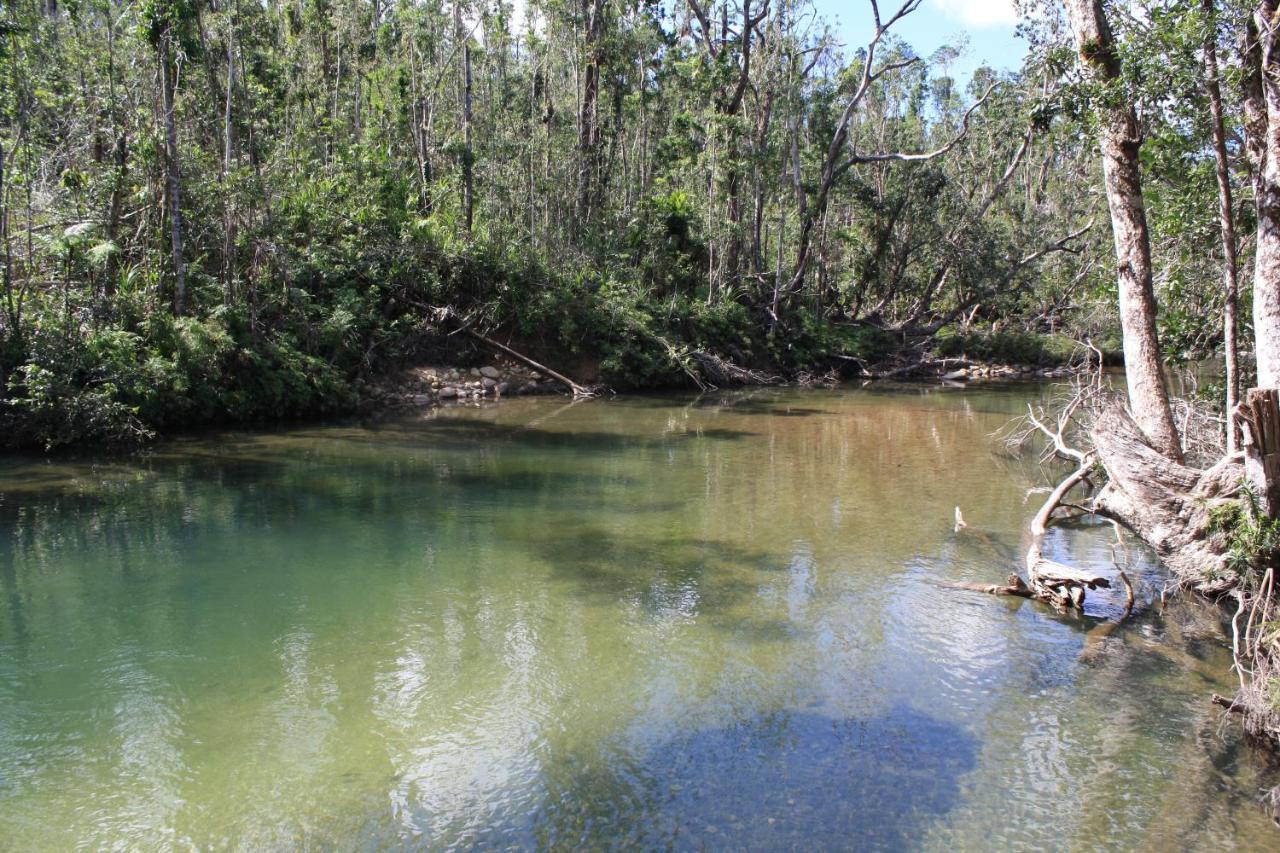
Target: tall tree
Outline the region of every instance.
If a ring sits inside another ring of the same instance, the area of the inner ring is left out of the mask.
[[[1256,33],[1254,44],[1247,47],[1254,60],[1249,63],[1246,94],[1246,129],[1249,135],[1249,147],[1254,161],[1257,228],[1253,294],[1253,316],[1258,383],[1263,388],[1280,388],[1280,39],[1278,13],[1279,4],[1273,0],[1263,0],[1254,11],[1252,25]]]
[[[1215,168],[1219,205],[1219,227],[1223,252],[1224,309],[1223,314],[1223,346],[1225,362],[1225,398],[1227,417],[1226,439],[1228,451],[1234,451],[1237,443],[1237,430],[1234,423],[1234,413],[1239,397],[1237,338],[1238,264],[1233,200],[1216,48],[1217,26],[1215,0],[1202,0],[1202,10],[1205,16],[1206,34],[1203,52],[1205,72],[1205,87],[1210,106],[1212,143],[1215,155]]]
[[[1064,0],[1075,38],[1081,70],[1096,85],[1105,189],[1111,217],[1118,274],[1119,303],[1129,400],[1136,421],[1156,448],[1172,459],[1180,460],[1183,455],[1168,396],[1157,332],[1149,231],[1146,219],[1139,161],[1141,134],[1135,110],[1121,89],[1121,69],[1114,39],[1100,0]]]
[[[172,308],[175,315],[182,315],[186,308],[186,268],[184,259],[181,205],[181,184],[177,130],[175,114],[176,58],[176,30],[181,21],[181,10],[178,3],[171,0],[160,0],[151,7],[151,32],[156,51],[161,92],[164,147],[165,192],[169,221],[170,247],[173,278]]]

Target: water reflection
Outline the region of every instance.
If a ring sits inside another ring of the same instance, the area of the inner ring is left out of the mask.
[[[489,410],[448,410],[386,423],[183,439],[131,460],[12,460],[0,464],[0,847],[653,847],[933,849],[1061,846],[1067,832],[1087,846],[1268,845],[1276,838],[1253,803],[1264,770],[1218,727],[1203,701],[1228,672],[1217,618],[1200,606],[1154,611],[1105,636],[1089,631],[1117,614],[1117,599],[1095,595],[1087,620],[1061,619],[1035,605],[940,588],[938,580],[998,580],[1022,550],[1027,493],[1046,473],[993,445],[990,434],[1026,405],[1027,389],[963,392],[877,389],[863,392],[762,392],[585,403],[517,400]],[[1110,566],[1112,530],[1085,525],[1056,531],[1045,545],[1052,558]],[[1130,570],[1149,601],[1161,578],[1137,552]],[[958,536],[950,522],[959,504],[973,528]]]

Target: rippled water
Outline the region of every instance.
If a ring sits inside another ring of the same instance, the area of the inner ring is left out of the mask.
[[[1097,595],[1086,620],[1061,619],[1037,605],[938,587],[936,580],[1000,580],[1016,562],[1025,524],[1053,472],[1005,452],[992,436],[1036,389],[775,391],[694,399],[514,400],[492,409],[452,409],[390,423],[220,435],[170,442],[141,458],[0,462],[0,848],[385,848],[389,847],[962,848],[1275,849],[1280,838],[1255,803],[1268,776],[1206,702],[1229,674],[1218,615],[1199,604],[1170,601],[1108,634],[1117,602]],[[1110,567],[1112,529],[1083,527],[1054,533],[1049,556]],[[1147,600],[1160,580],[1145,557],[1129,549]],[[961,505],[972,530],[952,532],[954,506]]]

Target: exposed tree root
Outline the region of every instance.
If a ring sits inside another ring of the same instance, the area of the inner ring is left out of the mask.
[[[1208,595],[1220,595],[1234,588],[1240,578],[1227,562],[1228,536],[1214,522],[1213,509],[1238,500],[1244,473],[1241,453],[1228,456],[1206,470],[1195,469],[1169,459],[1154,449],[1127,411],[1116,401],[1105,404],[1095,419],[1091,434],[1095,450],[1110,480],[1094,499],[1095,511],[1126,526],[1150,546],[1180,583]]]

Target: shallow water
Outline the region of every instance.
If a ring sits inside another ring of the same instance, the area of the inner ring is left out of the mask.
[[[1038,605],[938,587],[936,580],[1001,580],[1016,563],[1024,525],[1054,472],[1006,451],[992,436],[1040,390],[1018,386],[977,390],[772,391],[709,397],[510,401],[488,409],[449,409],[388,423],[225,434],[169,442],[140,458],[0,461],[0,848],[132,848],[645,847],[931,849],[1276,849],[1280,836],[1256,805],[1260,788],[1276,783],[1208,705],[1209,693],[1229,691],[1228,658],[1215,611],[1188,601],[1153,607],[1104,638],[1118,602],[1104,593],[1090,599],[1088,619],[1059,618]],[[1114,531],[1086,526],[1053,532],[1048,556],[1110,568]],[[1158,595],[1159,574],[1135,546],[1124,550],[1144,601]],[[954,506],[962,506],[971,530],[952,532]]]

